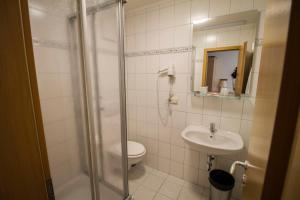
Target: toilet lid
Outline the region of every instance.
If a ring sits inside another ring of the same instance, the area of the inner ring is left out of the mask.
[[[141,144],[136,142],[130,141],[127,142],[128,147],[127,145],[128,152],[128,156],[135,156],[141,154],[143,154],[145,152],[145,148],[144,145]]]
[[[145,148],[144,145],[136,142],[131,141],[127,141],[127,146],[128,152],[127,152],[129,157],[132,156],[136,156],[144,153],[145,152]],[[117,151],[120,156],[121,154],[121,143],[119,143],[116,147],[115,145],[115,150]]]

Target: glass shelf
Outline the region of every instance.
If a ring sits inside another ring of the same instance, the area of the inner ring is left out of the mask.
[[[202,94],[199,93],[201,92],[194,91],[193,93],[195,97],[215,97],[220,98],[235,99],[241,99],[243,97],[250,97],[250,96],[245,94],[239,95],[230,94],[228,95],[222,95],[218,93],[208,93],[204,95]]]

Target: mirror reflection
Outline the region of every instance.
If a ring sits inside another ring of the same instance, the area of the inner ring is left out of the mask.
[[[192,91],[202,94],[238,95],[244,94],[248,94],[251,83],[251,77],[252,61],[255,48],[255,40],[257,32],[257,28],[259,19],[259,12],[255,11],[249,11],[232,15],[228,15],[211,19],[201,20],[193,22],[193,54],[192,59],[193,71],[193,78]]]

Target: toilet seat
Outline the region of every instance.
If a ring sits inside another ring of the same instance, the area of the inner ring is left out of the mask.
[[[127,141],[127,150],[128,158],[135,158],[140,157],[146,154],[146,150],[144,146],[145,145],[135,142],[131,141]],[[121,143],[118,144],[113,146],[113,152],[115,152],[119,155],[121,155]]]
[[[131,158],[139,157],[145,154],[146,150],[144,146],[144,145],[141,144],[136,142],[130,141],[128,141],[127,144],[128,153],[128,157]]]

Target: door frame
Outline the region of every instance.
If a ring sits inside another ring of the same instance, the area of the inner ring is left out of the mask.
[[[300,82],[299,75],[300,71],[299,68],[300,64],[299,53],[299,49],[300,43],[299,39],[300,31],[300,20],[299,22],[300,14],[300,2],[295,0],[292,1],[289,25],[289,29],[283,70],[279,96],[273,133],[268,161],[266,171],[264,184],[261,199],[281,199],[284,184],[287,172],[288,166],[296,129],[298,114],[300,106]]]

